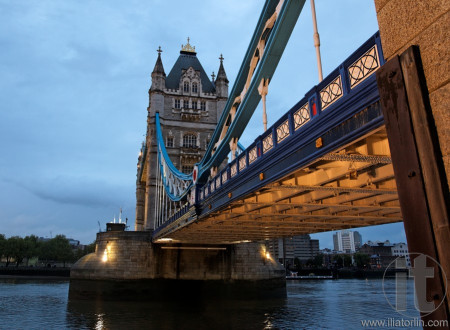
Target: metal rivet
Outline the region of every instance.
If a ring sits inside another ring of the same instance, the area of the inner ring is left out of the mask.
[[[408,177],[411,178],[415,176],[416,174],[416,172],[412,170],[412,172],[411,170],[408,174]]]

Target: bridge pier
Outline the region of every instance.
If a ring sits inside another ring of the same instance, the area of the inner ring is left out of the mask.
[[[69,297],[77,299],[87,299],[98,298],[111,299],[156,300],[167,299],[228,298],[258,299],[266,297],[282,297],[286,296],[284,268],[269,256],[263,244],[255,243],[246,243],[234,245],[215,245],[155,244],[151,242],[151,232],[147,231],[105,232],[97,234],[96,251],[82,258],[72,267]]]

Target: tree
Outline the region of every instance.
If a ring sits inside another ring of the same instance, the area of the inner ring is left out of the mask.
[[[84,250],[86,254],[93,253],[95,252],[96,245],[96,241],[95,241],[90,244],[86,246]],[[294,262],[295,264],[295,259]]]
[[[309,268],[314,267],[315,263],[314,265],[314,260],[313,258],[309,258],[306,262],[306,266],[309,267]]]
[[[355,253],[354,256],[355,262],[357,267],[360,268],[367,268],[370,262],[370,256],[366,254],[360,253]]]
[[[336,255],[333,257],[333,261],[335,261],[338,268],[342,268],[343,266],[343,257],[340,255]]]
[[[350,255],[344,255],[343,258],[343,263],[344,267],[350,267],[352,264],[352,259]]]
[[[31,258],[39,255],[39,241],[38,237],[34,235],[29,235],[31,236],[26,236],[24,239],[24,243],[25,247],[24,256],[27,260],[26,262],[28,267],[28,263]]]
[[[74,255],[71,247],[68,240],[67,239],[64,235],[57,235],[56,237],[49,241],[51,242],[50,246],[51,248],[54,252],[55,256],[54,260],[61,262],[63,262],[65,268],[65,263],[69,261],[73,261],[74,257]]]
[[[314,258],[314,265],[317,267],[322,267],[323,265],[323,263],[324,257],[322,253],[317,254]]]
[[[24,257],[25,257],[25,248],[24,239],[18,236],[14,236],[7,239],[6,244],[5,254],[6,260],[6,266],[8,266],[10,262],[14,259],[16,263],[16,268],[22,262]]]
[[[47,240],[45,241],[41,241],[38,248],[38,256],[41,261],[45,261],[44,260],[47,262],[54,259],[55,256],[51,247],[51,240]]]
[[[4,234],[0,234],[0,261],[1,261],[3,254],[4,256],[4,251],[6,242],[6,238],[5,238]]]

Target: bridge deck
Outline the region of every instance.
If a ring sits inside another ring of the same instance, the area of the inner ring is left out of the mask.
[[[402,220],[385,128],[381,127],[346,146],[322,156],[306,166],[300,168],[276,181],[271,182],[215,211],[200,217],[195,221],[173,232],[168,236],[175,241],[198,243],[232,243],[298,235],[403,221]]]

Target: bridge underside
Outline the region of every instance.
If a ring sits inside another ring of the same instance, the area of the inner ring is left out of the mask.
[[[234,243],[282,237],[398,222],[402,220],[387,137],[384,125],[348,145],[326,155],[278,180],[271,182],[254,192],[232,202],[223,208],[199,218],[188,226],[182,227],[166,236],[176,242],[203,243]]]

